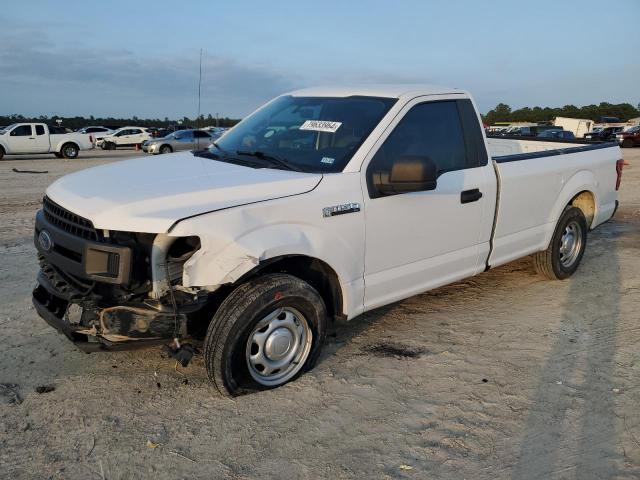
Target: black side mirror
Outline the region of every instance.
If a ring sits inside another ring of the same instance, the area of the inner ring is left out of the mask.
[[[374,185],[380,194],[380,196],[406,193],[420,191],[434,190],[437,186],[437,168],[434,162],[428,157],[420,156],[408,155],[399,158],[393,165],[390,172],[374,172],[373,177]]]

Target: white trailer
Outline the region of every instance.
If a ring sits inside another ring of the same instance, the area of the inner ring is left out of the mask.
[[[564,130],[573,132],[576,138],[581,138],[587,133],[591,131],[594,125],[594,121],[586,119],[582,119],[563,117],[556,117],[554,121],[554,126],[561,126]]]

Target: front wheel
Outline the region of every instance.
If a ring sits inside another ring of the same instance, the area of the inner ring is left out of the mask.
[[[327,313],[323,300],[315,289],[305,282],[289,274],[269,274],[249,281],[232,292],[222,304],[211,321],[204,343],[204,354],[208,377],[221,394],[233,396],[281,386],[313,367],[318,357],[326,335]]]
[[[168,154],[173,152],[172,147],[168,145],[162,145],[158,152],[161,154]]]
[[[564,211],[559,220],[548,248],[544,251],[536,253],[533,257],[535,270],[550,279],[566,279],[576,271],[580,263],[586,248],[588,227],[585,216],[581,210],[575,207],[568,207]]]
[[[634,142],[630,139],[624,139],[621,145],[624,148],[630,148],[634,146]]]

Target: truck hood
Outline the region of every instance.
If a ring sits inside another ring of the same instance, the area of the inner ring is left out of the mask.
[[[200,214],[241,205],[301,194],[313,190],[323,178],[321,174],[304,173],[266,168],[256,169],[195,156],[190,152],[178,153],[123,161],[84,170],[63,177],[52,184],[46,191],[47,196],[59,205],[76,214],[91,220],[95,228],[101,229],[153,233],[165,233],[177,220]]]

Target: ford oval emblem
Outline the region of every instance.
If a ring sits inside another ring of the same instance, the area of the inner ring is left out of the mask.
[[[48,231],[44,230],[43,230],[39,233],[38,240],[41,248],[46,252],[50,252],[53,247],[53,241]]]

